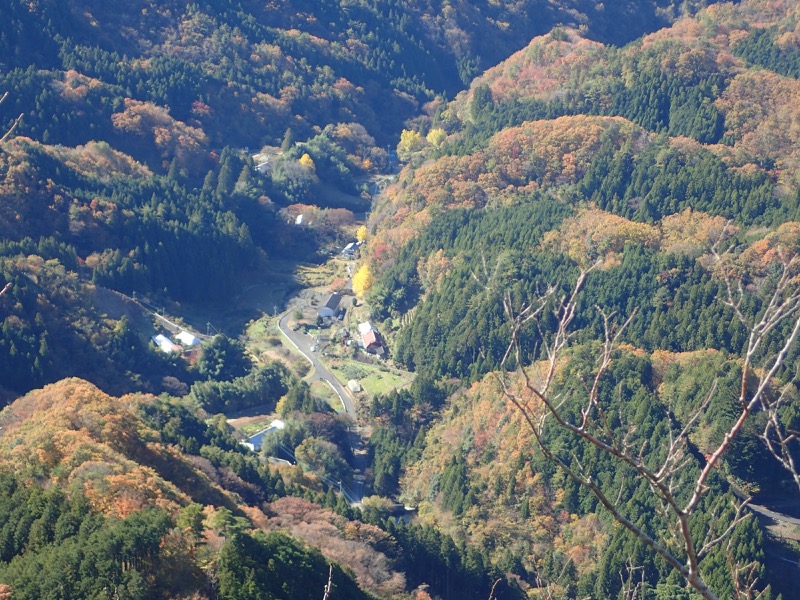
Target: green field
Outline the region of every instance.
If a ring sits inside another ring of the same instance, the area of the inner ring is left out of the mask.
[[[244,424],[236,425],[236,428],[244,434],[249,437],[267,428],[274,419],[274,415],[265,415],[262,417],[253,418]]]
[[[331,408],[337,412],[343,412],[343,405],[338,395],[327,383],[320,381],[315,381],[310,384],[311,391],[313,395],[324,400]]]
[[[408,385],[413,381],[414,374],[395,369],[391,369],[382,365],[371,365],[352,360],[338,360],[333,362],[328,366],[344,386],[350,379],[356,379],[370,397],[381,394],[385,394]]]

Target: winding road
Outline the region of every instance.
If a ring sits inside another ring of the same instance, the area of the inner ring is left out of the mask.
[[[345,413],[357,424],[357,418],[355,405],[348,389],[341,385],[336,378],[311,349],[313,342],[307,335],[292,330],[288,325],[291,308],[281,315],[277,322],[279,330],[289,341],[312,365],[312,370],[306,379],[310,382],[317,381],[324,381],[336,392],[342,403]],[[353,505],[358,505],[362,498],[363,483],[367,462],[366,452],[362,449],[364,441],[357,427],[353,427],[349,431],[351,449],[353,453],[354,465],[356,473],[354,489],[348,497]]]
[[[290,311],[286,311],[278,320],[278,327],[281,332],[304,356],[311,364],[313,370],[307,378],[308,382],[319,381],[325,381],[339,396],[344,408],[344,412],[356,422],[357,418],[354,404],[349,392],[319,359],[315,353],[311,351],[312,341],[307,335],[293,330],[288,326]]]

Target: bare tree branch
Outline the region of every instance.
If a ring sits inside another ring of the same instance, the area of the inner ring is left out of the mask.
[[[586,388],[576,422],[571,421],[562,409],[567,397],[553,392],[559,365],[568,347],[578,299],[590,269],[581,271],[570,293],[561,298],[554,312],[557,325],[549,335],[541,320],[545,307],[552,300],[553,287],[516,313],[509,294],[504,295],[503,306],[512,325],[509,343],[497,377],[503,394],[519,410],[543,454],[578,484],[590,490],[612,516],[676,570],[699,595],[708,600],[717,599],[700,574],[700,559],[729,539],[736,527],[751,515],[745,510],[749,501],[735,502],[733,514],[715,508],[707,516],[714,522],[706,529],[704,540],[695,539],[690,525],[693,516],[704,506],[701,502],[710,489],[708,479],[754,412],[763,411],[768,416],[761,436],[770,451],[792,475],[800,488],[800,477],[790,445],[798,443],[798,433],[784,426],[779,411],[788,403],[794,387],[787,384],[775,399],[772,388],[800,334],[800,286],[798,280],[800,258],[779,253],[783,268],[777,278],[763,285],[768,290],[760,311],[753,317],[743,308],[749,291],[740,278],[735,279],[726,268],[731,256],[717,252],[724,234],[711,250],[716,266],[723,275],[726,296],[723,301],[749,333],[742,357],[742,371],[738,399],[741,410],[696,475],[689,477],[687,443],[716,397],[719,388],[714,380],[697,409],[690,414],[678,431],[670,422],[669,443],[657,467],[650,466],[653,454],[646,439],[635,445],[635,425],[614,429],[600,399],[605,377],[618,351],[622,335],[635,316],[635,311],[618,324],[614,314],[596,308],[603,318],[604,334],[590,386]],[[543,434],[548,420],[629,467],[651,488],[669,524],[675,551],[646,532],[625,515],[621,505],[622,487],[613,499],[574,458],[573,467],[549,448]],[[534,321],[545,357],[536,378],[524,365],[522,347],[523,325]],[[732,565],[731,571],[737,580],[740,598],[750,598],[757,594],[754,568]],[[513,363],[527,397],[518,393],[507,370]],[[765,348],[777,345],[778,351],[765,357]],[[635,595],[636,586],[628,590]]]
[[[494,581],[490,591],[490,595],[488,600],[497,600],[494,594],[495,594],[495,590],[498,584],[500,583],[501,579],[499,578]]]
[[[332,590],[333,585],[332,581],[333,569],[332,563],[329,567],[329,574],[326,586],[324,588],[324,594],[322,600],[329,600],[329,597]]]
[[[15,120],[12,124],[10,128],[0,138],[0,145],[1,145],[11,138],[14,132],[21,122],[24,114],[20,114]],[[8,92],[5,92],[1,98],[0,96],[0,105],[6,100],[8,96]]]

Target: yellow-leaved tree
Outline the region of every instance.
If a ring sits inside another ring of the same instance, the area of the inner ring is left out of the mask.
[[[403,161],[410,161],[414,154],[420,151],[426,147],[427,141],[419,132],[412,130],[403,130],[401,133],[400,140],[397,146],[397,154],[399,159]]]
[[[315,170],[315,163],[311,157],[308,153],[304,153],[299,160],[299,163],[303,166],[311,170]]]
[[[353,290],[358,297],[362,298],[365,293],[369,290],[374,282],[374,276],[368,264],[364,263],[358,270],[353,277]]]
[[[368,231],[366,225],[362,225],[357,229],[356,233],[356,237],[357,241],[362,242],[366,241],[368,235]]]
[[[426,140],[433,146],[437,148],[446,140],[447,134],[444,129],[440,128],[432,128],[426,136]]]

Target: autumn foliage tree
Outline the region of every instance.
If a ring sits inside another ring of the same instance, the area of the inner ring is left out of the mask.
[[[364,263],[358,270],[353,277],[353,290],[359,298],[363,298],[364,294],[368,292],[374,283],[374,276],[368,264]]]
[[[308,153],[304,153],[299,159],[299,163],[304,167],[308,169],[309,171],[314,172],[315,168],[315,164],[312,158]]]
[[[428,144],[427,140],[418,132],[413,130],[403,130],[400,136],[400,140],[397,146],[397,154],[400,159],[404,161],[409,161],[420,153]]]
[[[788,361],[800,336],[800,263],[795,234],[780,235],[796,228],[785,226],[744,251],[719,252],[720,238],[711,249],[709,261],[728,290],[722,301],[749,334],[742,352],[734,413],[700,461],[692,456],[692,445],[708,413],[726,401],[720,382],[724,375],[719,372],[706,389],[698,390],[693,409],[686,411],[672,403],[667,409],[671,416],[667,436],[638,439],[638,423],[624,419],[609,401],[608,375],[622,354],[620,341],[634,314],[620,319],[598,307],[604,322],[604,337],[597,347],[592,366],[585,371],[564,376],[578,300],[593,266],[581,271],[571,291],[560,298],[553,287],[519,309],[509,293],[504,293],[504,307],[512,322],[511,340],[503,364],[523,365],[522,341],[528,324],[533,323],[536,336],[543,349],[544,360],[513,374],[504,370],[498,378],[504,396],[520,411],[541,452],[573,481],[591,492],[616,521],[677,572],[700,597],[710,600],[723,596],[723,590],[709,580],[703,560],[721,552],[730,567],[730,582],[724,595],[748,599],[763,592],[756,563],[740,562],[729,541],[751,516],[746,507],[750,499],[723,506],[717,470],[758,414],[763,430],[761,440],[799,486],[794,425],[796,369]],[[578,458],[551,444],[550,428],[557,429],[617,462],[625,474],[619,489],[613,489]],[[650,528],[622,500],[626,487],[642,484],[657,498],[657,515],[667,523],[666,532]]]

